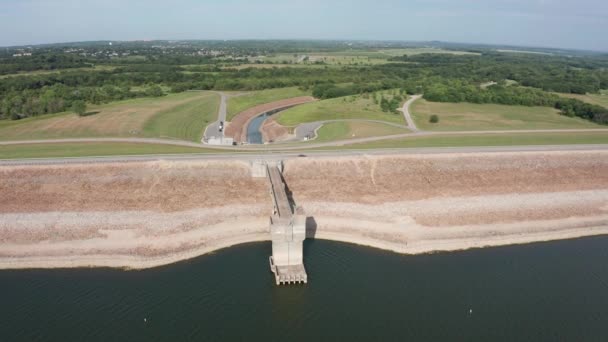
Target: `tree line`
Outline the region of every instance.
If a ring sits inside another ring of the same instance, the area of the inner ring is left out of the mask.
[[[96,104],[142,96],[161,96],[160,85],[175,93],[190,90],[256,90],[296,86],[310,90],[315,97],[323,99],[375,92],[388,89],[403,89],[409,94],[423,93],[429,101],[452,102],[493,103],[513,105],[548,106],[560,109],[564,114],[577,116],[605,124],[605,110],[601,107],[589,105],[577,100],[563,99],[548,91],[579,93],[608,89],[608,57],[590,57],[538,56],[503,54],[484,52],[479,55],[425,54],[393,58],[390,63],[369,66],[258,68],[223,68],[222,60],[203,57],[153,55],[124,64],[116,63],[111,70],[68,70],[91,61],[83,58],[66,59],[6,58],[19,65],[18,70],[30,68],[35,60],[47,67],[64,65],[65,71],[49,74],[12,76],[0,78],[0,118],[19,118],[60,112],[70,108],[76,100]],[[497,85],[482,89],[479,84],[495,80]],[[391,112],[395,106],[386,99],[384,109]],[[508,86],[506,80],[516,81],[518,86]],[[196,61],[195,66],[185,64]]]

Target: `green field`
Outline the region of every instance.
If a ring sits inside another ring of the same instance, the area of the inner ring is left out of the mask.
[[[235,69],[239,70],[249,68],[262,69],[285,68],[313,69],[322,69],[331,67],[336,68],[341,67],[338,65],[333,65],[311,64],[265,64],[249,63],[245,63],[245,64],[225,66],[221,68],[226,69]]]
[[[572,118],[561,115],[558,110],[550,107],[534,107],[488,104],[454,103],[447,103],[431,102],[421,99],[413,103],[411,111],[414,119],[418,127],[423,130],[441,131],[496,130],[541,129],[597,128],[603,128],[589,121],[578,118]],[[433,124],[429,122],[430,116],[434,114],[439,116],[439,123]]]
[[[202,153],[217,153],[217,151],[203,148],[175,146],[171,145],[128,143],[63,143],[39,144],[0,145],[0,159],[35,158],[72,157],[97,156],[126,155],[161,154]]]
[[[69,68],[65,69],[45,70],[39,70],[31,71],[16,73],[12,74],[0,75],[0,79],[11,77],[22,76],[27,76],[46,75],[53,74],[74,72],[91,71],[110,71],[116,69],[116,66],[104,65],[95,65],[94,67],[84,68]]]
[[[386,63],[389,56],[383,54],[378,52],[354,51],[343,51],[332,53],[321,52],[301,53],[296,55],[292,54],[280,54],[251,59],[251,62],[258,61],[266,63],[272,63],[282,65],[291,65],[295,66],[302,65],[314,65],[315,62],[322,62],[327,65],[369,65]]]
[[[498,146],[551,145],[590,144],[608,144],[608,132],[587,132],[583,133],[519,133],[497,134],[484,134],[448,136],[418,136],[365,143],[348,145],[341,147],[337,149],[364,149],[385,148],[402,148],[433,147]],[[335,147],[322,149],[336,149]]]
[[[403,49],[391,49],[379,50],[379,52],[392,57],[407,55],[408,56],[420,54],[432,53],[441,54],[466,55],[479,55],[479,53],[470,52],[464,51],[448,50],[436,48],[405,48]]]
[[[528,54],[547,55],[553,55],[553,53],[536,51],[519,50],[503,49],[498,49],[497,52],[507,53],[522,54]]]
[[[217,120],[220,99],[218,95],[213,93],[209,93],[197,99],[177,106],[160,112],[147,121],[143,128],[144,135],[149,137],[172,138],[200,142],[206,126]]]
[[[557,93],[557,95],[564,97],[576,99],[592,104],[598,105],[608,109],[608,90],[603,90],[598,94],[587,94],[583,95],[577,94],[571,94]]]
[[[411,132],[409,130],[385,124],[373,122],[350,121],[343,121],[341,122],[332,122],[324,124],[318,131],[318,136],[313,142],[320,142],[335,141],[368,137],[393,135]]]
[[[438,48],[403,48],[399,49],[361,50],[349,50],[326,52],[311,52],[292,54],[282,53],[259,57],[250,58],[251,62],[259,61],[267,63],[276,63],[282,65],[289,65],[310,64],[316,62],[323,62],[328,65],[370,65],[387,63],[389,58],[399,56],[408,55],[408,56],[427,53],[436,53],[460,55],[479,55],[478,53],[440,49]],[[304,60],[305,55],[308,59]]]
[[[400,124],[405,124],[402,113],[393,113],[383,112],[378,104],[374,103],[372,97],[366,98],[360,95],[343,97],[325,100],[304,104],[287,110],[280,113],[277,120],[281,124],[287,126],[295,126],[302,123],[329,120],[358,119],[364,119],[385,121]]]
[[[255,106],[280,100],[296,97],[305,96],[309,96],[311,95],[310,91],[305,91],[295,87],[291,87],[289,88],[281,88],[258,91],[229,98],[227,104],[227,120],[229,121],[240,112]]]
[[[186,92],[157,98],[141,98],[88,107],[88,111],[95,114],[79,118],[75,113],[62,113],[29,118],[15,121],[7,120],[0,121],[0,140],[59,139],[64,138],[101,137],[166,137],[196,141],[204,129],[205,121],[215,120],[220,97],[210,92]]]
[[[608,144],[608,132],[586,132],[584,133],[537,133],[481,134],[450,136],[415,136],[404,138],[334,147],[316,148],[312,150],[335,150],[358,149],[393,148],[438,147],[493,146],[584,144]],[[39,144],[0,145],[0,159],[74,157],[167,154],[219,153],[217,150],[201,148],[154,144],[126,143],[63,143]],[[307,150],[304,144],[301,151]],[[244,153],[240,150],[231,153]]]

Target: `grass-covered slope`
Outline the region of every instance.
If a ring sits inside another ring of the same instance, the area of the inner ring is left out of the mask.
[[[280,100],[285,99],[303,96],[309,96],[311,95],[310,91],[302,90],[296,87],[292,87],[288,88],[281,88],[258,91],[240,95],[229,98],[227,104],[227,120],[229,121],[240,112],[255,106]]]
[[[80,117],[73,113],[62,113],[37,117],[14,121],[0,121],[0,140],[60,139],[65,138],[104,137],[165,137],[186,140],[197,140],[202,133],[207,122],[215,120],[217,116],[217,109],[219,105],[219,96],[213,93],[205,92],[187,92],[156,98],[141,98],[88,107],[88,112],[92,114],[84,117]]]
[[[278,121],[281,124],[287,126],[295,126],[302,123],[328,120],[361,119],[377,120],[401,124],[405,124],[403,116],[400,112],[395,113],[382,111],[380,107],[373,99],[374,95],[372,94],[367,96],[359,95],[349,96],[319,101],[298,106],[285,111],[279,114]],[[380,98],[381,94],[379,91],[376,98]],[[386,97],[390,96],[387,91]]]
[[[535,107],[489,104],[455,103],[447,103],[431,102],[421,99],[412,104],[411,112],[418,127],[423,130],[447,131],[492,130],[552,129],[589,128],[601,128],[603,127],[586,120],[568,117],[560,114],[558,110],[550,107]],[[431,115],[439,115],[439,122],[434,124],[429,122]]]

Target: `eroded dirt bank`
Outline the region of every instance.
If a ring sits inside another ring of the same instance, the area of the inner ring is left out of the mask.
[[[244,162],[207,162],[165,162],[54,166],[0,167],[0,268],[103,266],[142,268],[160,265],[189,258],[224,247],[240,243],[267,239],[268,216],[272,209],[265,179],[251,178],[249,164]]]
[[[608,233],[608,152],[549,152],[453,154],[392,157],[307,159],[293,160],[286,164],[285,178],[295,199],[316,222],[315,237],[358,243],[405,253],[416,253],[560,239]]]
[[[313,220],[308,233],[312,236],[362,244],[407,253],[414,253],[550,240],[608,233],[608,152],[539,152],[459,154],[326,158],[299,158],[285,162],[285,179],[295,200]],[[104,266],[140,268],[151,267],[189,258],[238,243],[269,240],[268,217],[272,209],[266,179],[252,178],[249,163],[228,161],[148,162],[146,163],[5,167],[0,168],[0,268]]]

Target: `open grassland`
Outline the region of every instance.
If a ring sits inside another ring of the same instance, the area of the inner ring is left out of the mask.
[[[577,94],[570,94],[558,93],[556,94],[563,97],[577,99],[588,103],[598,105],[603,107],[608,108],[608,90],[603,90],[598,94],[587,94],[583,95]]]
[[[319,69],[328,67],[327,65],[317,64],[269,64],[249,63],[238,65],[236,66],[232,65],[223,67],[223,69],[235,69],[240,70],[249,68],[262,69],[285,68],[315,68]],[[334,67],[340,67],[338,66],[331,66]]]
[[[447,54],[460,55],[479,55],[479,53],[470,52],[464,51],[448,50],[436,48],[405,48],[403,49],[391,49],[379,50],[379,52],[391,57],[407,55],[409,56],[413,55],[431,53]]]
[[[369,137],[390,135],[408,133],[409,130],[385,124],[373,122],[341,121],[343,122],[332,122],[324,124],[317,132],[318,136],[313,142],[320,142],[344,140],[351,139]]]
[[[19,140],[90,137],[166,137],[189,140],[194,140],[205,126],[205,122],[216,116],[219,97],[213,93],[203,92],[187,92],[156,98],[141,98],[90,107],[88,111],[95,114],[79,118],[75,113],[62,113],[31,118],[15,121],[0,121],[0,140]],[[195,125],[191,128],[186,126]]]
[[[97,65],[93,67],[73,68],[60,69],[48,70],[42,70],[28,71],[16,73],[12,74],[0,75],[0,79],[11,77],[22,76],[28,76],[45,75],[63,73],[77,72],[88,71],[109,71],[114,70],[117,66],[103,65]]]
[[[533,107],[487,104],[455,103],[447,103],[431,102],[421,99],[414,103],[411,110],[415,121],[419,128],[424,130],[443,131],[474,130],[500,130],[533,129],[557,129],[580,128],[603,128],[600,126],[579,118],[572,118],[561,115],[558,110],[548,107]],[[429,122],[430,116],[434,114],[439,115],[439,123],[433,124]]]
[[[528,54],[547,55],[553,55],[553,53],[537,51],[520,50],[502,49],[498,49],[497,52],[505,53],[524,54]]]
[[[295,55],[293,54],[280,54],[251,59],[252,62],[257,61],[268,63],[273,63],[281,65],[291,65],[296,66],[300,65],[309,66],[314,66],[316,62],[321,62],[325,65],[364,65],[381,64],[387,62],[388,56],[382,54],[377,52],[359,53],[356,51],[345,51],[340,53],[329,53],[321,52],[303,53]]]
[[[363,149],[386,148],[404,148],[427,147],[445,147],[488,146],[513,146],[536,145],[602,144],[608,144],[608,132],[601,132],[570,133],[520,133],[498,134],[474,134],[442,136],[415,136],[404,138],[349,145],[342,147],[323,148],[326,149]]]
[[[460,55],[480,55],[477,53],[463,51],[447,50],[436,48],[402,48],[400,49],[362,50],[348,50],[328,52],[313,52],[293,54],[277,54],[259,57],[250,58],[251,62],[259,61],[269,63],[277,63],[281,65],[304,65],[316,62],[323,62],[327,65],[369,65],[387,63],[389,58],[398,56],[409,55],[414,55],[428,53],[438,53]]]
[[[149,137],[172,138],[176,138],[184,140],[197,141],[201,140],[205,127],[209,124],[217,120],[217,115],[219,107],[219,95],[212,93],[206,93],[206,94],[192,101],[184,103],[158,113],[145,123],[144,128],[144,135]]]
[[[311,95],[310,91],[302,90],[296,87],[291,87],[289,88],[281,88],[258,91],[229,98],[227,102],[227,120],[231,121],[237,114],[255,106],[280,100],[285,99],[303,96],[309,96]]]
[[[370,57],[369,56],[345,55],[340,56],[338,55],[316,54],[311,54],[308,61],[309,63],[322,62],[329,65],[366,65],[383,64],[388,62],[386,58]]]
[[[377,120],[401,124],[404,124],[403,114],[399,113],[383,112],[378,104],[374,103],[371,95],[366,98],[360,95],[350,96],[319,101],[298,106],[287,110],[280,113],[277,119],[279,123],[285,126],[295,126],[302,123],[329,120],[361,119]]]
[[[108,142],[106,143],[61,143],[37,144],[0,145],[0,159],[35,158],[75,157],[96,156],[127,155],[162,154],[203,153],[218,152],[213,150],[201,148],[155,144],[133,143],[118,143]]]

